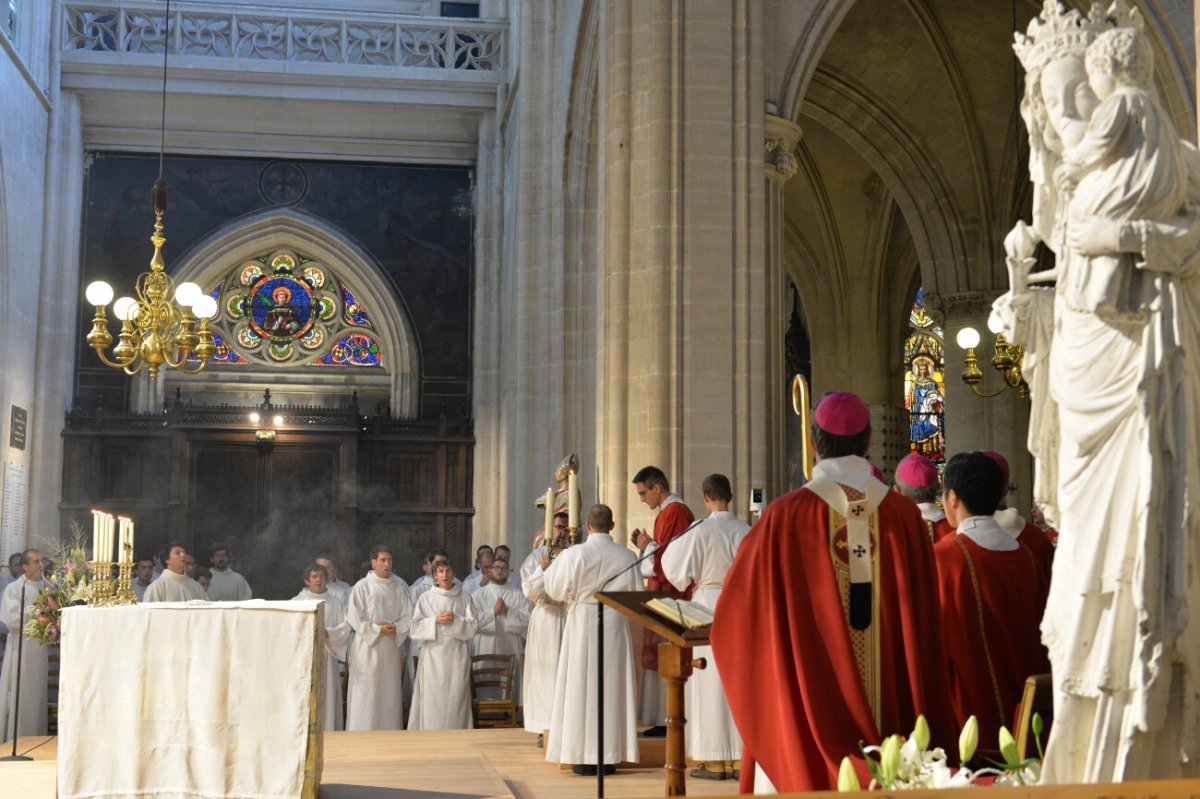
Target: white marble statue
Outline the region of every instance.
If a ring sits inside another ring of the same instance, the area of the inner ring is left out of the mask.
[[[997,301],[992,312],[1010,339],[1027,347],[1023,370],[1032,392],[1029,448],[1036,458],[1035,500],[1060,533],[1049,601],[1041,629],[1053,666],[1056,712],[1045,761],[1044,781],[1062,783],[1196,776],[1200,747],[1200,536],[1200,442],[1196,415],[1200,404],[1200,155],[1179,134],[1155,97],[1151,79],[1152,53],[1135,9],[1121,0],[1106,11],[1096,3],[1087,17],[1050,0],[1014,47],[1027,73],[1022,113],[1030,134],[1030,170],[1035,192],[1032,226],[1020,221],[1004,241],[1012,289]],[[1030,275],[1039,241],[1055,253],[1055,269]]]

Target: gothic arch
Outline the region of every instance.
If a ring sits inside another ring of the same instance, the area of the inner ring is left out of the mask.
[[[206,287],[220,279],[238,263],[271,250],[283,248],[298,250],[329,265],[354,284],[365,306],[371,309],[374,334],[381,346],[384,357],[383,367],[392,415],[414,418],[418,413],[420,366],[419,344],[410,318],[389,281],[366,252],[340,230],[317,217],[292,209],[272,209],[230,223],[196,243],[181,257],[171,274],[177,282],[190,280]],[[337,387],[380,383],[379,376],[314,374],[307,370],[298,370],[284,379],[289,383],[300,381],[316,386]],[[180,380],[215,379],[210,372]]]
[[[918,139],[902,126],[895,116],[887,113],[880,100],[869,96],[838,75],[822,68],[814,78],[805,101],[804,112],[825,126],[853,147],[879,174],[900,207],[910,227],[924,269],[927,290],[943,292],[961,290],[970,285],[968,257],[962,237],[962,225],[955,207],[947,201],[950,193],[934,160],[921,147]]]

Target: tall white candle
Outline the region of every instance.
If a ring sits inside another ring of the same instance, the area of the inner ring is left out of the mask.
[[[133,520],[129,518],[128,527],[128,542],[129,544],[128,563],[134,563],[134,544],[135,524]]]
[[[574,473],[569,473],[568,478],[568,513],[569,517],[568,526],[576,530],[579,526],[579,497],[577,485],[577,475]]]
[[[108,562],[112,562],[113,546],[113,542],[115,522],[114,516],[110,514],[106,514],[106,518],[105,535],[103,547],[104,561]]]
[[[553,489],[548,487],[545,496],[545,511],[543,541],[547,546],[551,545],[553,532],[554,498],[554,494]]]
[[[101,519],[100,512],[94,509],[91,511],[93,518],[92,549],[93,560],[99,560],[99,550],[101,527]]]

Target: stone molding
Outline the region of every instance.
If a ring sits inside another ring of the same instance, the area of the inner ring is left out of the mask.
[[[767,177],[781,185],[795,175],[799,167],[799,162],[796,151],[802,136],[802,129],[792,121],[767,113],[764,119],[764,169]]]
[[[168,34],[172,54],[222,59],[233,63],[251,61],[426,69],[462,77],[482,73],[497,78],[505,71],[505,22],[432,18],[399,19],[395,14],[350,12],[334,13],[315,9],[291,14],[263,9],[232,10],[223,2],[183,2],[173,9]],[[162,3],[143,0],[110,0],[106,2],[67,0],[64,4],[62,46],[64,51],[134,54],[161,54],[164,40]]]
[[[995,291],[988,292],[980,291],[936,295],[938,310],[944,320],[970,319],[974,318],[987,317],[990,313],[994,300],[1000,296],[1001,292]]]

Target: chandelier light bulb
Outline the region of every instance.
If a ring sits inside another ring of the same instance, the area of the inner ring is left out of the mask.
[[[84,292],[87,300],[90,305],[98,307],[106,306],[112,301],[114,294],[113,288],[107,283],[103,281],[96,281],[89,284]]]
[[[114,303],[113,308],[116,318],[123,321],[127,319],[131,320],[136,318],[137,311],[132,309],[136,309],[138,303],[131,297],[125,296],[120,298]]]
[[[248,417],[249,421],[253,424],[258,424],[261,418],[259,412],[251,412]]]
[[[994,334],[998,334],[1002,332],[1002,322],[995,314],[991,314],[988,319],[987,326],[990,332]]]
[[[197,318],[208,319],[216,315],[217,311],[217,304],[215,299],[207,295],[201,295],[197,301],[192,305],[193,313]]]
[[[273,422],[276,426],[283,424],[283,417],[280,415],[275,415],[273,418]]]
[[[180,306],[187,307],[191,307],[195,305],[203,295],[200,286],[193,282],[188,281],[179,284],[176,289],[175,296],[175,300]]]
[[[956,337],[956,341],[959,347],[963,349],[973,349],[978,346],[980,339],[980,333],[972,327],[965,327],[959,331]]]

